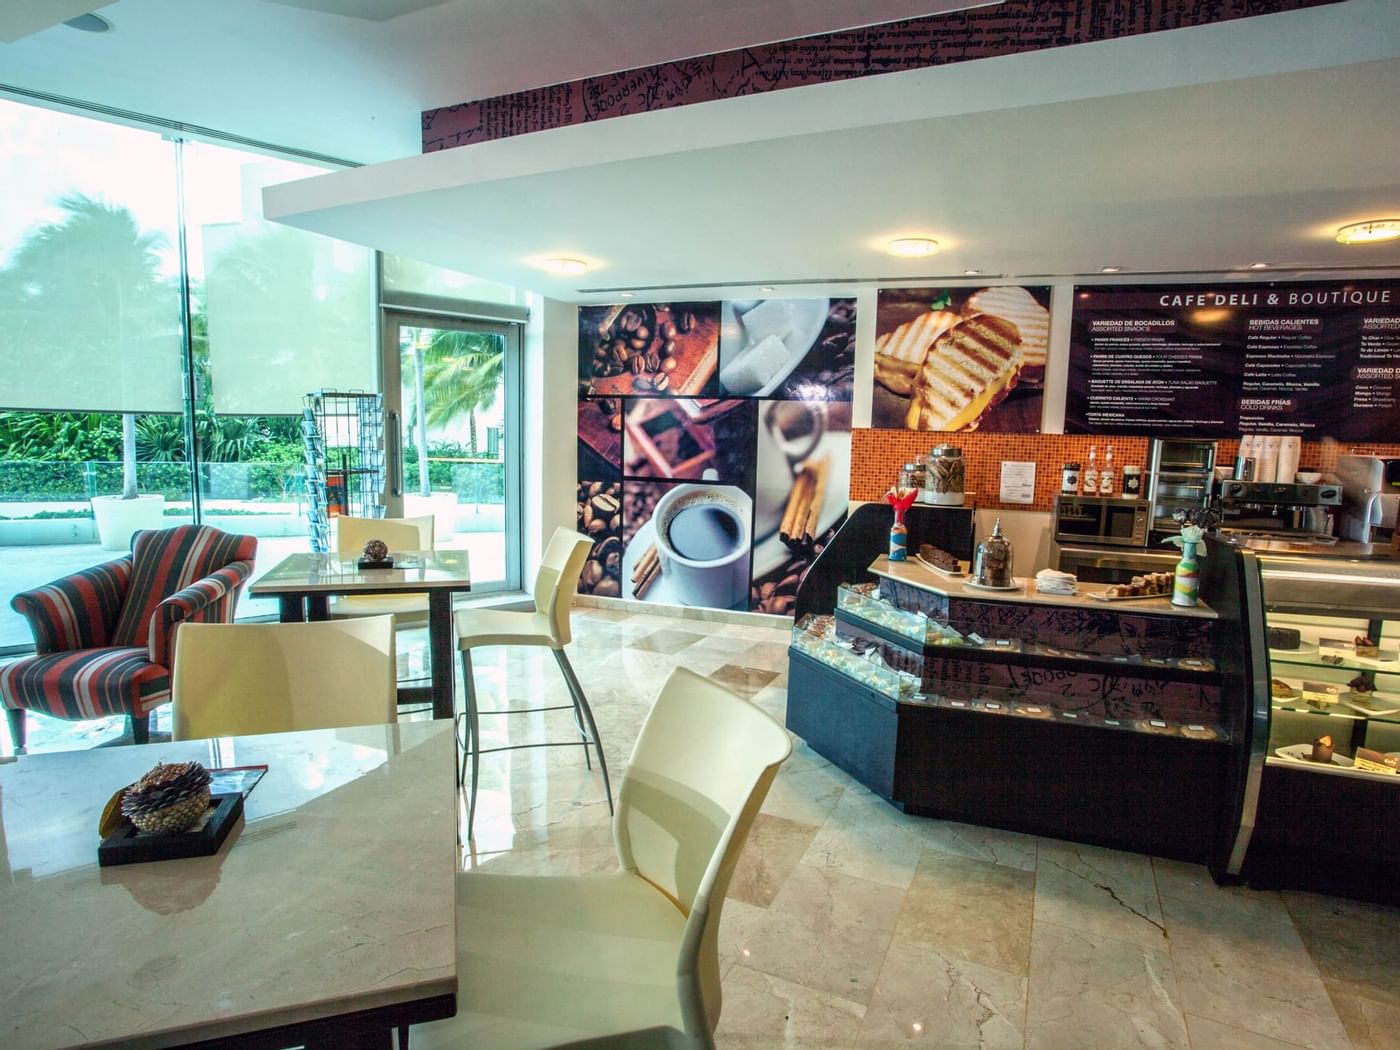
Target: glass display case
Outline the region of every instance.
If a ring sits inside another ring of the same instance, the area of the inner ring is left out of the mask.
[[[1295,766],[1324,774],[1371,779],[1400,791],[1400,637],[1400,563],[1260,555],[1259,562],[1264,609],[1271,714],[1266,759],[1270,765]]]
[[[1400,562],[1388,556],[1358,556],[1242,551],[1242,562],[1255,565],[1256,592],[1249,644],[1255,701],[1240,830],[1228,871],[1264,888],[1304,888],[1400,904],[1400,841],[1393,830],[1400,825],[1400,584]]]

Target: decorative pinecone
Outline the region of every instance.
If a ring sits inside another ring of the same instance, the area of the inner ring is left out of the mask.
[[[159,764],[124,792],[121,805],[122,812],[139,830],[151,833],[184,831],[196,822],[208,807],[210,800],[209,786],[211,777],[207,769],[197,762]]]
[[[365,543],[362,553],[363,557],[366,561],[378,562],[386,560],[389,552],[388,546],[381,539],[371,539]]]

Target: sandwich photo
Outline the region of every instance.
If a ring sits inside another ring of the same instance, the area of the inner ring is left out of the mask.
[[[992,286],[988,287],[881,289],[878,294],[871,426],[928,431],[990,430],[1013,433],[1034,433],[1040,430],[1044,377],[1049,348],[1049,287]]]

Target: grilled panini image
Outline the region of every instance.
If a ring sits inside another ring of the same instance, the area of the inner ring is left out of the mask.
[[[909,397],[915,380],[937,337],[960,322],[962,318],[952,311],[940,310],[924,313],[879,337],[876,342],[875,377],[878,382],[892,392],[902,397]]]
[[[982,314],[1000,317],[1016,325],[1020,335],[1024,370],[1028,372],[1033,369],[1043,369],[1047,361],[1050,317],[1049,311],[1039,303],[1029,291],[1020,286],[1000,286],[980,290],[968,298],[962,309],[963,316],[970,317]]]
[[[983,314],[964,320],[938,337],[914,382],[906,423],[907,429],[945,431],[974,430],[986,411],[1001,401],[1014,386],[1022,363],[1021,339],[1016,324],[1001,317]]]

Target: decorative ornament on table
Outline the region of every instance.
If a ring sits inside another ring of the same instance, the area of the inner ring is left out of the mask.
[[[393,562],[389,555],[388,545],[380,539],[370,539],[364,545],[358,564],[360,568],[389,568],[393,566]]]
[[[891,487],[884,496],[885,501],[891,505],[894,511],[894,522],[891,527],[889,538],[889,561],[907,561],[908,530],[904,523],[904,516],[909,507],[914,503],[918,495],[918,490],[913,488]]]
[[[121,812],[138,830],[149,833],[165,833],[182,832],[192,827],[210,806],[210,772],[197,761],[157,765],[122,794]]]
[[[1164,543],[1177,546],[1183,553],[1175,568],[1175,576],[1171,604],[1190,608],[1198,603],[1199,587],[1199,574],[1197,562],[1197,550],[1200,557],[1206,556],[1202,545],[1206,528],[1216,525],[1219,519],[1215,512],[1206,508],[1177,509],[1172,518],[1181,524],[1181,535],[1167,538]]]

